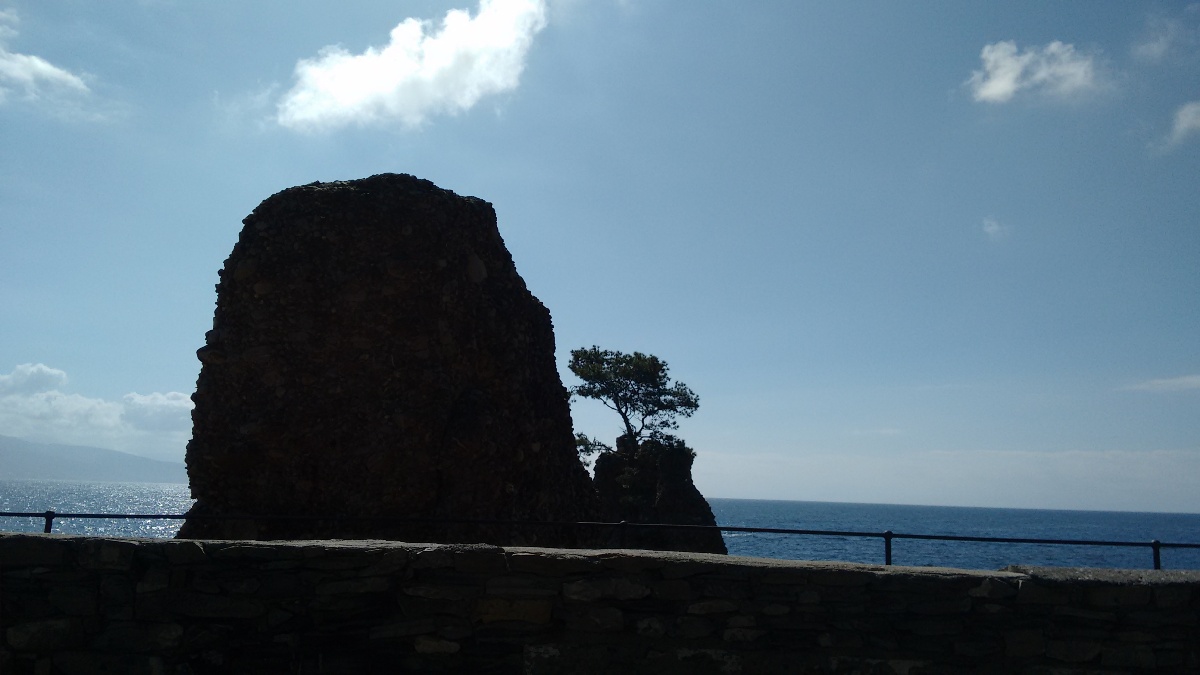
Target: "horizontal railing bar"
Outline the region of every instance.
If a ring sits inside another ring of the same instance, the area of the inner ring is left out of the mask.
[[[487,519],[405,518],[382,516],[319,515],[251,515],[121,514],[73,513],[49,512],[55,520],[70,518],[183,520],[189,518],[200,520],[254,520],[319,521],[323,520],[387,522],[397,524],[468,524],[553,526],[624,527],[688,530],[715,530],[731,532],[823,536],[864,537],[945,541],[1091,546],[1146,547],[1200,549],[1200,543],[1139,542],[1125,541],[1055,539],[895,533],[728,526],[689,525],[683,524],[579,521],[522,521]],[[45,518],[48,512],[0,512],[0,517],[18,517]]]
[[[1153,546],[1152,542],[1103,541],[1099,540],[1073,540],[1022,538],[990,537],[976,536],[905,534],[894,534],[893,537],[899,539],[938,540],[997,543],[1059,544],[1065,544],[1091,546]],[[1194,546],[1200,547],[1200,543]]]
[[[185,519],[189,516],[178,514],[120,514],[68,513],[53,512],[54,519],[75,518],[88,518],[99,519],[103,518],[118,519]],[[20,513],[0,512],[0,517],[31,517],[42,518],[46,517],[46,512],[26,513]]]

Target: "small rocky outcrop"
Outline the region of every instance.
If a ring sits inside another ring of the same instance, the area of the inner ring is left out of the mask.
[[[556,370],[551,314],[527,289],[502,241],[490,203],[459,196],[413,176],[388,174],[348,182],[318,183],[287,189],[267,199],[246,218],[239,240],[221,271],[214,325],[198,355],[201,361],[187,462],[194,504],[180,538],[382,538],[424,541],[570,546],[577,542],[573,530],[485,523],[400,523],[388,519],[574,521],[595,519],[595,495],[575,452],[567,393]],[[260,515],[289,516],[295,520],[261,519]],[[211,516],[247,516],[241,520],[216,519]]]
[[[602,453],[596,458],[593,483],[600,501],[600,518],[606,522],[649,523],[714,526],[716,522],[711,507],[693,483],[691,471],[695,453],[680,440],[670,437],[659,440],[649,439],[639,443],[628,436],[617,438],[616,450]],[[605,546],[716,553],[728,553],[721,534],[716,530],[626,527],[612,533]]]

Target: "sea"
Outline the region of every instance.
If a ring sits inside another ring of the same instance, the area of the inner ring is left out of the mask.
[[[928,506],[710,498],[710,503],[719,525],[730,527],[773,528],[865,533],[872,536],[818,535],[724,532],[730,555],[800,560],[884,564],[885,546],[881,533],[1040,539],[1114,541],[1141,544],[1137,546],[1060,545],[893,539],[892,564],[996,570],[1012,565],[1142,569],[1152,569],[1153,557],[1149,542],[1200,544],[1200,514],[1148,513]],[[42,532],[45,518],[6,516],[2,513],[23,513],[162,514],[184,514],[193,502],[186,484],[0,480],[0,532]],[[58,516],[53,522],[54,533],[112,537],[169,538],[175,535],[183,521],[100,518],[70,518]],[[1200,569],[1200,548],[1161,548],[1162,569]]]

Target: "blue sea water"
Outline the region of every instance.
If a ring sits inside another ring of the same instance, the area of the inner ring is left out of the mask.
[[[1024,538],[1143,542],[1200,543],[1200,514],[1143,513],[918,506],[710,498],[719,525],[728,526],[864,532]],[[1153,567],[1150,547],[1139,548],[934,541],[898,539],[893,541],[893,564],[994,570],[1013,564],[1142,569]],[[183,514],[192,504],[187,485],[167,484],[0,480],[0,512]],[[723,536],[732,555],[806,560],[884,563],[884,544],[882,538],[726,532]],[[170,538],[178,531],[182,521],[60,518],[54,520],[53,532],[99,536]],[[1163,569],[1200,569],[1200,549],[1162,549]],[[0,517],[0,532],[42,532],[43,518]]]
[[[881,533],[890,529],[893,533],[1014,538],[1138,542],[1200,543],[1200,514],[1146,513],[927,506],[726,499],[709,499],[718,523],[723,526],[753,527]],[[951,567],[994,570],[1010,565],[1034,565],[1138,569],[1153,568],[1152,548],[937,541],[893,539],[893,561],[895,565]],[[724,536],[730,554],[800,560],[831,560],[883,564],[886,545],[881,537],[818,536],[725,532]],[[1162,569],[1200,569],[1200,549],[1161,549]]]

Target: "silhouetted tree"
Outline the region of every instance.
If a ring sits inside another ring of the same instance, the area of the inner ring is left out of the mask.
[[[598,440],[581,433],[576,433],[575,438],[575,443],[578,454],[585,467],[589,467],[592,461],[592,456],[612,451],[612,447]]]
[[[698,409],[699,397],[682,382],[671,383],[666,362],[655,356],[635,352],[631,354],[601,349],[594,346],[588,349],[576,349],[571,352],[570,370],[584,382],[571,389],[571,394],[598,400],[619,415],[625,428],[624,436],[631,440],[633,447],[645,439],[661,439],[670,438],[666,431],[678,428],[677,417],[689,417]],[[606,445],[580,434],[576,438],[581,455],[610,450]]]

